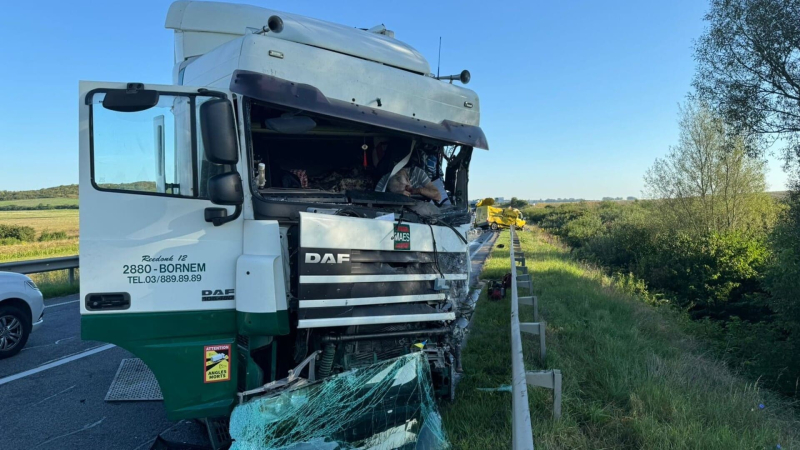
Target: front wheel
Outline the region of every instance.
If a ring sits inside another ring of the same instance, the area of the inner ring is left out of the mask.
[[[490,225],[491,230],[495,231],[499,228],[498,227],[497,223],[491,223],[491,227]]]
[[[0,359],[8,358],[15,355],[20,352],[25,345],[31,332],[31,325],[25,314],[17,308],[12,306],[0,306]]]

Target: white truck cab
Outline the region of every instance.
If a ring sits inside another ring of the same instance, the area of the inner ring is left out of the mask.
[[[165,26],[175,31],[174,84],[84,82],[80,84],[81,313],[83,338],[114,343],[142,358],[158,378],[170,419],[226,416],[235,404],[236,394],[280,378],[309,355],[318,351],[317,376],[321,377],[410,352],[414,343],[423,342],[439,393],[452,395],[452,372],[460,343],[458,324],[468,292],[468,169],[473,148],[489,148],[479,124],[479,101],[474,91],[435,79],[425,58],[382,26],[364,30],[252,6],[178,0],[170,8]],[[440,203],[375,189],[379,179],[405,167],[419,167],[446,196]]]

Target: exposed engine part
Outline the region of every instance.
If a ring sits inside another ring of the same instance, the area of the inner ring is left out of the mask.
[[[391,338],[381,340],[377,339],[373,340],[355,341],[345,344],[343,348],[343,355],[341,361],[342,369],[347,370],[368,366],[380,361],[386,360],[410,353],[411,340]]]
[[[263,188],[266,183],[266,175],[265,173],[266,169],[266,165],[263,163],[258,163],[258,172],[256,180],[256,183],[259,188]]]
[[[237,393],[238,403],[242,404],[249,396],[262,393],[280,390],[293,385],[302,384],[315,381],[315,362],[320,352],[318,351],[312,353],[293,369],[289,371],[287,377],[266,384],[260,387],[246,391]],[[301,372],[308,366],[308,378],[304,379],[300,376]]]
[[[323,351],[319,365],[319,370],[318,372],[319,378],[324,378],[330,375],[334,360],[336,350],[336,346],[332,343],[327,343],[324,347]]]

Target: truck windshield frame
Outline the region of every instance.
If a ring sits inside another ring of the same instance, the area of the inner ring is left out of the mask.
[[[287,108],[275,107],[276,111],[291,111],[290,114],[300,114],[330,126],[322,131],[317,130],[300,134],[284,134],[263,129],[263,123],[252,110],[260,108],[273,108],[274,104],[247,97],[240,97],[241,108],[240,117],[245,136],[246,162],[250,192],[254,201],[272,203],[283,208],[300,208],[317,206],[323,208],[360,208],[374,210],[402,212],[405,207],[416,205],[417,201],[412,198],[388,192],[384,193],[375,192],[372,185],[369,189],[347,188],[330,190],[311,187],[294,189],[272,185],[277,179],[267,175],[267,186],[260,188],[257,182],[256,163],[264,161],[270,172],[270,158],[264,156],[275,149],[265,144],[263,139],[292,139],[298,142],[307,140],[323,142],[339,140],[357,141],[359,159],[361,154],[362,140],[365,144],[373,139],[387,138],[407,142],[392,154],[394,160],[380,171],[372,163],[373,146],[369,145],[369,151],[364,153],[365,170],[367,154],[370,160],[369,169],[373,175],[389,173],[394,164],[411,152],[427,145],[427,149],[437,148],[435,154],[443,165],[448,164],[447,172],[441,169],[441,184],[452,193],[457,186],[453,180],[466,177],[470,157],[462,158],[463,154],[472,152],[472,148],[452,142],[445,142],[346,120],[329,118],[316,114],[309,114],[305,111],[292,111]],[[459,201],[451,197],[453,207],[446,209],[451,213],[461,210],[468,211],[467,200]],[[450,161],[456,162],[459,168],[449,169]],[[338,128],[331,131],[330,123],[335,123]],[[454,148],[451,155],[444,150],[450,147]],[[365,195],[355,195],[356,191],[365,193]],[[348,150],[349,156],[352,160],[352,150]],[[334,149],[328,154],[338,154]],[[361,168],[360,158],[358,164],[357,170]],[[370,196],[376,196],[373,202]]]

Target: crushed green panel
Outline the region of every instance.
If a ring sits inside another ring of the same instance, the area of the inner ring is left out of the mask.
[[[95,314],[81,316],[81,339],[112,343],[129,351],[146,363],[156,376],[163,394],[167,415],[170,420],[223,416],[227,416],[235,404],[238,373],[236,335],[236,310],[206,310],[175,312]],[[229,381],[204,383],[205,346],[229,344],[231,348],[229,369],[231,373]]]
[[[237,311],[237,321],[239,333],[246,336],[273,336],[286,335],[290,333],[289,320],[289,314],[287,310],[283,310],[275,313],[252,313]]]
[[[320,382],[302,386],[270,396],[259,397],[237,406],[232,413],[229,430],[234,442],[231,450],[274,449],[315,449],[338,450],[361,449],[387,450],[392,449],[418,449],[441,450],[450,448],[433,395],[429,365],[423,353],[417,352],[330,377]]]
[[[239,342],[239,378],[238,383],[239,391],[245,391],[259,387],[266,383],[264,371],[254,360],[252,356],[252,352],[267,346],[271,345],[274,341],[272,336],[252,336]]]
[[[253,389],[261,386],[265,384],[263,371],[252,358],[245,356],[240,359],[240,374],[244,374],[243,380],[239,380],[243,383],[239,386],[239,390],[243,391]]]

